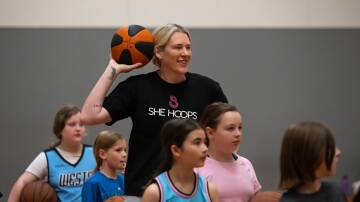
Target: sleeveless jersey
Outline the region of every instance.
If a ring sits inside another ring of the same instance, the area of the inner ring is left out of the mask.
[[[208,191],[207,181],[201,176],[197,174],[195,174],[195,187],[193,191],[189,196],[189,194],[185,194],[178,190],[173,184],[169,176],[168,172],[164,172],[155,178],[155,179],[160,189],[160,201],[163,202],[211,202],[210,197]]]
[[[82,153],[78,161],[74,164],[72,164],[63,158],[55,148],[45,150],[44,153],[46,154],[48,169],[48,181],[50,185],[54,188],[57,195],[59,201],[64,201],[68,202],[75,201],[81,201],[81,196],[82,186],[87,179],[93,174],[94,169],[96,166],[96,162],[93,155],[93,147],[85,145],[83,147]]]

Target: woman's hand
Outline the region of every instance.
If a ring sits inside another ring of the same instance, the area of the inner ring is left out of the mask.
[[[110,77],[113,79],[117,77],[120,73],[126,73],[131,71],[135,69],[137,69],[143,66],[143,64],[142,63],[138,63],[130,65],[122,64],[118,64],[115,60],[110,57],[110,60],[108,65],[107,68],[109,68],[111,71]]]

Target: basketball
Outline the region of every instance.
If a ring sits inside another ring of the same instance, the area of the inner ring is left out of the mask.
[[[154,46],[154,39],[152,33],[146,28],[142,26],[138,25],[128,25],[130,26],[121,27],[117,29],[111,41],[111,56],[117,63],[122,64],[127,64],[129,65],[137,63],[141,63],[145,65],[152,59],[154,52],[153,50]]]
[[[20,202],[44,202],[42,201],[51,202],[57,202],[57,195],[53,188],[47,183],[43,181],[36,181],[28,184],[24,186],[22,193],[21,192]]]
[[[281,193],[272,191],[259,191],[251,200],[251,202],[279,202],[281,197]]]
[[[114,196],[104,201],[105,202],[124,202],[124,197],[120,196]]]

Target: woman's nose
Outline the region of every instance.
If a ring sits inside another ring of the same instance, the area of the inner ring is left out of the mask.
[[[181,54],[185,56],[191,55],[190,54],[191,51],[186,47],[184,47],[182,50],[182,53]]]

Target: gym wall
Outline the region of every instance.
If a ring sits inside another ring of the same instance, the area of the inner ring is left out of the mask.
[[[109,0],[105,3],[101,1],[33,1],[8,0],[0,2],[0,54],[1,130],[0,154],[2,161],[0,190],[6,199],[11,186],[37,154],[54,140],[51,130],[54,115],[58,108],[67,103],[81,105],[107,64],[111,38],[116,28],[124,24],[137,23],[151,28],[171,22],[179,23],[190,28],[193,46],[193,58],[190,68],[192,72],[200,73],[219,81],[230,102],[240,108],[244,121],[244,137],[240,147],[239,153],[251,160],[264,190],[276,190],[279,177],[279,151],[283,132],[290,123],[306,120],[322,121],[330,126],[335,133],[337,144],[342,151],[337,175],[329,180],[339,181],[342,175],[348,174],[351,180],[360,180],[360,154],[357,150],[360,127],[359,121],[360,107],[359,81],[360,23],[359,3],[355,1],[300,1],[250,1],[196,1],[191,3],[187,0],[175,3],[170,1],[142,2]],[[91,144],[98,131],[105,129],[117,130],[128,138],[132,122],[127,119],[111,127],[103,126],[89,127],[86,142]],[[154,70],[153,65],[148,65],[140,70],[129,74],[133,75]],[[123,80],[128,75],[121,75],[117,81]]]

